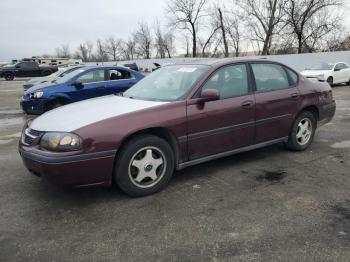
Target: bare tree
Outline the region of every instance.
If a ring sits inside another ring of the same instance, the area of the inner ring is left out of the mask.
[[[192,37],[192,56],[195,57],[197,56],[197,36],[200,25],[200,21],[203,16],[205,16],[204,9],[208,0],[170,0],[168,4],[168,8],[167,9],[172,18],[171,24],[175,26],[181,30],[188,30]]]
[[[151,57],[152,40],[151,31],[147,23],[139,23],[138,27],[135,33],[136,53],[137,51],[138,55],[143,57],[146,59],[150,59]]]
[[[222,38],[225,52],[224,50],[224,56],[227,57],[229,56],[229,49],[227,40],[226,35],[226,28],[224,22],[223,15],[221,9],[222,8],[218,8],[219,18],[221,31],[222,33]]]
[[[105,47],[106,53],[112,57],[113,61],[117,61],[119,56],[120,56],[120,53],[122,45],[122,41],[121,39],[117,39],[112,36],[111,36],[107,39],[106,40]]]
[[[63,44],[62,43],[61,47],[56,48],[55,51],[56,57],[65,58],[70,58],[71,56],[69,48],[69,45]]]
[[[108,61],[108,57],[107,50],[105,46],[101,41],[101,40],[98,39],[96,43],[97,50],[96,57],[98,62],[103,62]]]
[[[91,42],[87,42],[80,44],[76,52],[75,57],[82,59],[85,62],[90,61],[92,57],[93,45]]]
[[[287,23],[291,28],[297,39],[298,53],[302,53],[303,48],[310,49],[310,44],[312,47],[312,43],[308,42],[312,36],[318,38],[322,37],[324,34],[319,32],[328,31],[329,21],[327,17],[323,17],[316,22],[315,17],[323,10],[333,7],[341,6],[343,4],[342,0],[288,0],[287,4],[283,7],[287,16]]]
[[[254,37],[253,39],[258,41],[263,42],[262,55],[266,55],[269,54],[269,49],[271,45],[273,36],[279,30],[278,26],[281,25],[284,13],[284,7],[287,0],[263,0],[259,1],[253,0],[244,0],[237,3],[246,12],[247,16],[253,18],[248,20],[250,20],[248,24],[252,30]]]
[[[235,56],[238,57],[240,53],[241,46],[240,45],[243,37],[242,36],[241,24],[240,23],[241,19],[239,16],[235,16],[233,15],[227,20],[227,24],[226,28],[227,34],[228,34],[231,41],[230,41],[235,53]]]

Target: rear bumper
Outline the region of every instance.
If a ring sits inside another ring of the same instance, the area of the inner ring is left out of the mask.
[[[335,114],[336,110],[336,104],[334,100],[333,102],[322,106],[321,107],[319,110],[319,121],[318,126],[323,125],[331,121],[333,118]]]
[[[116,150],[93,153],[59,157],[55,156],[41,155],[31,152],[20,146],[19,151],[24,164],[30,172],[38,176],[42,177],[55,184],[75,187],[98,186],[111,186],[112,182],[112,174]]]

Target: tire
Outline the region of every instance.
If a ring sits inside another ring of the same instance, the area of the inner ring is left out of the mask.
[[[303,111],[295,120],[289,135],[288,141],[286,144],[287,148],[294,151],[302,151],[304,150],[312,143],[314,136],[317,124],[316,118],[314,114],[312,112],[308,111]]]
[[[333,77],[328,77],[327,80],[327,82],[332,88],[333,84]]]
[[[10,73],[5,73],[4,76],[5,80],[10,81],[12,81],[14,78],[14,74]]]
[[[113,177],[114,181],[123,192],[132,197],[139,197],[149,195],[157,192],[166,187],[172,177],[174,169],[174,154],[169,144],[163,139],[159,137],[151,135],[140,135],[127,142],[118,153],[114,170]]]

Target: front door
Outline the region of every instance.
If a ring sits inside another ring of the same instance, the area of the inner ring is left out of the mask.
[[[73,102],[87,99],[95,97],[104,95],[104,93],[107,87],[106,85],[105,76],[105,70],[101,69],[96,69],[98,70],[93,70],[86,72],[79,76],[76,80],[81,82],[83,86],[79,87],[71,86],[71,90],[68,95],[70,96]]]
[[[256,93],[255,91],[256,113],[256,126],[255,143],[257,143],[282,138],[288,136],[291,127],[295,116],[299,101],[299,91],[297,87],[298,76],[291,70],[278,64],[270,63],[252,63],[251,66],[255,81]]]
[[[254,101],[254,97],[250,92],[246,64],[236,64],[223,67],[217,70],[204,85],[201,90],[210,89],[217,89],[221,95],[219,100],[202,103],[195,103],[194,100],[189,100],[187,108],[188,130],[188,150],[189,160],[191,160],[232,150],[241,147],[247,146],[253,144],[254,132],[254,114],[255,110]]]

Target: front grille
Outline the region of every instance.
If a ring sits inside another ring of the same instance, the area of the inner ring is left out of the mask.
[[[32,145],[36,139],[40,137],[43,133],[43,132],[35,130],[28,128],[24,131],[23,137],[22,135],[22,140],[23,144],[28,145]]]

